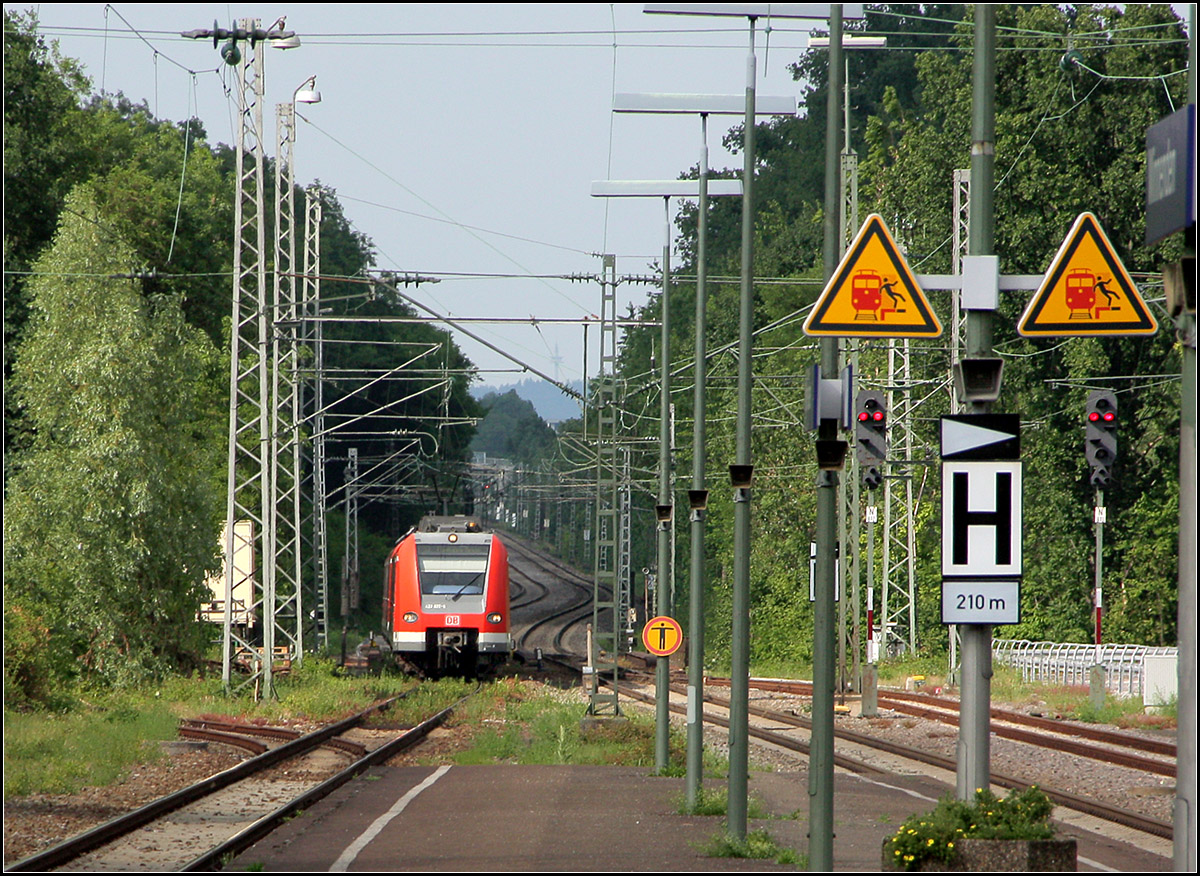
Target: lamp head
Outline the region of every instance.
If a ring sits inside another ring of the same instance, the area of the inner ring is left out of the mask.
[[[299,103],[312,104],[321,102],[321,94],[316,88],[316,76],[314,75],[309,77],[296,88],[293,95],[293,105]]]

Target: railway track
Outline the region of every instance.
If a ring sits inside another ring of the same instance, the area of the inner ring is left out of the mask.
[[[1173,824],[1118,805],[1036,782],[1038,786],[1060,806],[1158,837],[1169,839],[1173,836]],[[835,728],[835,737],[846,744],[872,749],[952,773],[956,772],[956,762],[953,758],[865,733]],[[808,756],[808,742],[787,733],[753,726],[753,721],[749,731],[751,736],[773,745]],[[801,715],[750,705],[749,714],[764,721],[805,730],[811,729],[811,721]],[[859,774],[876,775],[881,772],[880,767],[860,758],[835,752],[835,765]],[[993,770],[991,776],[993,784],[1005,788],[1027,788],[1034,782]],[[641,690],[625,686],[621,692],[646,703],[655,703],[652,686]],[[724,710],[729,708],[729,701],[706,693],[704,702]],[[704,722],[729,727],[726,718],[704,711]],[[804,683],[771,681],[762,683],[770,690],[786,690],[778,685],[804,687]],[[686,704],[670,703],[670,710],[677,714],[686,715]],[[1043,739],[1042,745],[1062,751],[1059,741]],[[670,689],[677,695],[686,696],[686,688],[677,684]],[[1128,734],[1116,734],[1126,740],[1136,739]],[[708,679],[708,685],[717,686],[720,680]]]
[[[462,699],[371,749],[344,739],[337,747],[355,760],[322,782],[306,781],[293,774],[289,781],[281,781],[282,767],[292,764],[399,700],[403,694],[315,732],[291,739],[238,765],[103,824],[47,850],[6,866],[6,870],[22,872],[62,869],[92,871],[142,869],[188,871],[219,869],[220,862],[251,846],[285,820],[367,770],[416,745],[453,713]],[[191,727],[197,732],[218,734],[225,743],[245,731],[280,738],[271,728],[218,729]],[[199,841],[209,846],[198,855],[194,848]],[[280,788],[290,788],[280,805]]]
[[[1167,741],[1058,721],[993,707],[991,711],[992,733],[1000,737],[1045,748],[1051,748],[1108,764],[1126,767],[1172,778],[1176,776],[1176,745]],[[877,696],[880,705],[897,712],[958,727],[958,700],[922,694],[881,691]],[[811,696],[812,683],[770,679],[752,679],[750,685],[753,689]],[[712,678],[706,684],[716,687],[728,687],[728,679]],[[1096,745],[1077,741],[1070,736],[1101,743]]]
[[[1107,765],[1113,765],[1168,779],[1175,777],[1175,746],[1168,741],[1033,716],[1001,708],[992,708],[993,732],[998,737]],[[1162,838],[1171,838],[1173,827],[1169,822],[1129,808],[1066,789],[1049,787],[1045,780],[1037,782],[1060,806]],[[957,727],[957,700],[918,693],[879,691],[879,706],[910,717]],[[924,764],[953,774],[957,770],[954,758],[867,734],[838,728],[835,735],[844,742]],[[792,736],[752,726],[750,735],[807,756],[807,741]],[[777,680],[753,679],[751,688],[811,697],[811,683]],[[776,722],[804,730],[811,725],[805,717],[751,706],[750,713],[765,721]],[[858,758],[837,753],[835,760],[840,767],[861,773],[878,773],[880,768]],[[1034,783],[1023,778],[993,770],[993,783],[1002,788],[1024,788]],[[548,558],[536,557],[543,571],[579,578],[578,573],[560,571]],[[645,693],[622,686],[622,693],[653,703],[652,691]],[[728,723],[718,715],[709,715],[706,709],[705,720],[725,727]],[[704,701],[722,708],[729,704],[708,694]],[[708,678],[705,686],[714,687],[729,683],[725,679]],[[672,711],[686,715],[686,706],[672,703]],[[676,694],[685,694],[684,689],[676,687]]]
[[[509,535],[505,537],[510,553],[510,580],[515,580],[522,588],[522,600],[513,607],[515,625],[521,627],[515,634],[517,649],[528,652],[541,647],[546,653],[581,656],[586,649],[584,631],[592,619],[593,584],[588,578],[527,543]],[[533,619],[523,622],[517,620],[517,609],[526,609],[522,614],[537,615]],[[547,577],[569,586],[553,588],[547,584]],[[554,603],[548,611],[546,603]]]

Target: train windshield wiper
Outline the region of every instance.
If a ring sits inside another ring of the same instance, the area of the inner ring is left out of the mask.
[[[478,581],[483,574],[483,572],[479,572],[464,584],[451,598],[453,600],[457,600],[460,596],[464,594],[466,590],[474,585],[476,581]]]

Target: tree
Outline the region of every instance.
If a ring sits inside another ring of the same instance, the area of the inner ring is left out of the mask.
[[[1035,5],[1000,9],[996,80],[996,138],[995,247],[1003,274],[1042,273],[1079,212],[1094,211],[1131,273],[1154,273],[1178,243],[1144,247],[1145,129],[1183,102],[1184,77],[1170,74],[1186,68],[1186,44],[1180,22],[1168,6]],[[1022,624],[1010,631],[1015,636],[1085,642],[1091,637],[1092,493],[1084,465],[1082,415],[1087,388],[1115,388],[1120,402],[1123,443],[1117,484],[1104,495],[1113,521],[1105,538],[1106,590],[1153,603],[1164,625],[1154,638],[1174,639],[1174,618],[1160,607],[1174,598],[1174,571],[1161,557],[1173,555],[1177,526],[1163,526],[1159,510],[1171,501],[1164,483],[1177,482],[1178,415],[1175,386],[1156,376],[1179,373],[1180,363],[1169,330],[1150,338],[1032,340],[1018,337],[1014,328],[1028,298],[1005,294],[996,323],[996,349],[1007,361],[1002,404],[1022,416],[1027,495],[1039,497],[1025,506],[1025,531],[1041,533],[1026,542]],[[887,115],[870,119],[864,175],[875,206],[907,245],[909,261],[932,273],[950,269],[952,170],[970,166],[972,26],[964,22],[953,41],[960,50],[927,51],[916,59],[921,99],[915,111],[905,111],[899,96],[889,97]],[[1119,605],[1104,635],[1144,641],[1148,628]],[[945,370],[944,355],[930,349],[928,379]],[[1074,55],[1064,53],[1064,36],[1074,48]]]
[[[532,403],[520,398],[514,389],[503,394],[489,393],[479,402],[486,412],[469,447],[474,451],[486,452],[490,456],[505,458],[524,463],[536,462],[553,453],[556,443],[555,433],[538,414]]]
[[[73,659],[48,666],[35,655],[6,651],[6,688],[35,700],[72,672],[97,681],[122,682],[197,663],[207,635],[196,618],[207,572],[214,570],[223,492],[221,482],[220,356],[204,334],[186,323],[176,295],[144,295],[139,282],[128,277],[139,261],[131,245],[115,232],[86,185],[68,197],[55,241],[38,263],[30,288],[31,323],[15,359],[13,389],[19,407],[36,431],[30,450],[21,456],[9,482],[4,521],[6,631],[27,642],[44,629],[38,648]]]
[[[1178,422],[1177,386],[1159,375],[1179,374],[1178,353],[1167,330],[1153,338],[1052,341],[1019,339],[1014,328],[1028,297],[1004,294],[996,327],[996,351],[1007,360],[1001,408],[1022,415],[1026,486],[1026,548],[1022,624],[1004,634],[1086,642],[1091,634],[1092,492],[1084,463],[1082,413],[1087,388],[1116,388],[1123,418],[1118,484],[1104,495],[1112,520],[1105,534],[1106,635],[1133,641],[1174,641],[1174,571]],[[1143,247],[1144,129],[1182,103],[1187,45],[1178,19],[1168,6],[1030,5],[1002,9],[996,97],[996,247],[1003,274],[1041,274],[1079,211],[1095,211],[1133,276],[1152,278],[1177,244]],[[805,116],[759,125],[756,179],[755,276],[754,302],[755,358],[753,453],[755,472],[751,605],[756,660],[777,653],[803,657],[806,644],[775,636],[781,628],[809,637],[805,602],[797,573],[813,526],[810,488],[816,473],[811,444],[800,426],[803,376],[816,360],[815,344],[798,326],[819,290],[827,53],[813,49],[792,68],[806,80]],[[972,29],[966,6],[889,4],[868,7],[866,31],[888,31],[889,52],[849,52],[853,140],[860,159],[860,211],[882,213],[916,273],[949,273],[954,169],[970,167]],[[717,284],[709,289],[708,478],[718,484],[733,453],[733,356],[719,351],[737,337],[736,296]],[[947,638],[938,613],[940,525],[933,478],[916,511],[917,642],[941,649]],[[921,387],[914,468],[922,473],[937,456],[936,422],[950,408],[948,344],[913,342],[914,379]],[[721,573],[733,551],[720,490],[710,497],[707,553],[711,585],[707,646],[718,658],[728,643],[727,588]],[[740,267],[738,205],[717,200],[709,224],[709,275],[736,275]],[[630,330],[619,365],[630,387],[645,387],[658,329]],[[683,282],[672,291],[675,367],[685,364],[692,346],[694,289]],[[861,344],[859,378],[887,381],[886,341]],[[689,458],[691,388],[676,382],[679,467]],[[695,255],[694,208],[680,220],[685,264]],[[946,325],[950,296],[939,292],[930,300]],[[658,434],[652,413],[637,426],[643,436]],[[654,320],[661,305],[657,297],[639,315]],[[1063,61],[1068,44],[1077,50],[1082,63]],[[726,140],[737,146],[742,132],[734,128]]]
[[[5,152],[4,290],[5,376],[11,375],[11,359],[27,322],[26,273],[53,236],[67,194],[80,183],[91,181],[103,212],[138,253],[132,267],[156,275],[154,291],[180,294],[185,317],[219,343],[229,310],[228,266],[232,256],[232,165],[205,144],[205,130],[196,118],[178,125],[154,118],[145,104],[135,105],[121,95],[88,97],[90,83],[73,60],[60,57],[55,43],[48,44],[38,35],[36,16],[5,10]],[[6,403],[5,453],[19,453],[32,439],[19,411]]]
[[[53,235],[64,198],[75,184],[85,179],[88,165],[82,143],[83,115],[80,105],[90,84],[73,61],[61,58],[54,43],[49,45],[37,34],[35,15],[4,9],[4,379],[11,375],[12,353],[27,315],[25,272]],[[17,412],[6,404],[5,453],[26,440]]]

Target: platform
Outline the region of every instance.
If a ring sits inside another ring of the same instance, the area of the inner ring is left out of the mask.
[[[703,849],[725,830],[725,817],[679,815],[685,780],[652,776],[650,770],[630,767],[481,765],[477,766],[375,768],[323,800],[232,861],[227,870],[308,871],[537,871],[753,871],[796,870],[769,860],[709,857]],[[910,814],[927,811],[948,788],[925,776],[894,776],[878,781],[840,772],[835,776],[834,869],[844,871],[879,871],[882,841]],[[807,854],[807,775],[803,772],[751,772],[752,813],[757,806],[769,817],[750,820],[750,830],[766,829],[779,846]],[[1170,869],[1171,859],[1068,827],[1066,835],[1079,839],[1079,870],[1110,869],[1139,872]]]

